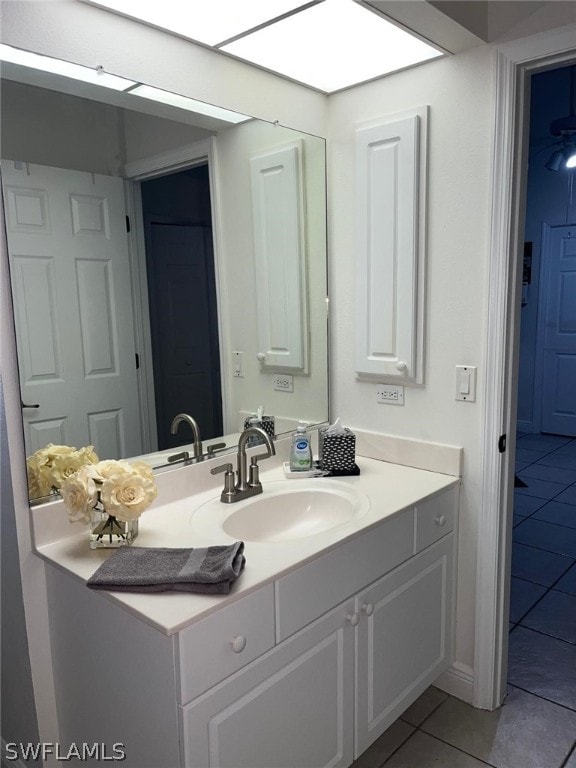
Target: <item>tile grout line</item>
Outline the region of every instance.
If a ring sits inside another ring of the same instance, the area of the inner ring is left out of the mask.
[[[576,643],[547,633],[522,624],[519,621],[514,627],[520,626],[524,629],[526,629],[536,633],[542,636],[550,638],[566,644],[570,646],[575,647]]]
[[[575,739],[571,748],[561,765],[560,768],[565,768],[565,767],[572,756],[573,754],[576,758],[576,739]]]
[[[548,698],[540,694],[534,692],[514,683],[508,682],[507,683],[508,686],[522,691],[539,699],[560,707],[565,710],[572,713],[576,713],[576,709],[569,706]]]
[[[512,622],[515,626],[520,625],[526,616],[547,596],[550,591],[554,591],[576,597],[576,596],[571,593],[555,589],[555,587],[564,577],[573,566],[575,564],[568,566],[567,570],[560,575],[552,584],[551,586],[541,585],[519,577],[513,577],[534,585],[543,587],[546,591],[535,602],[521,617],[518,621]],[[545,632],[540,634],[546,634]]]

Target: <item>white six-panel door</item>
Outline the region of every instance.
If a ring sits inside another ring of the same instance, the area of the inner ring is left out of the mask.
[[[541,431],[576,437],[576,225],[547,227],[543,244],[543,326],[542,422]]]
[[[79,446],[93,444],[101,458],[118,458],[142,453],[138,406],[132,299],[125,218],[123,181],[119,178],[3,160],[2,173],[22,398],[24,405],[40,405],[36,408],[23,408],[27,454],[51,442]]]

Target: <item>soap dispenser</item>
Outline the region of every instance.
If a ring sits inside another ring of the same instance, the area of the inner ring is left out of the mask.
[[[306,426],[301,423],[293,436],[292,441],[290,455],[290,471],[310,471],[312,468],[312,453],[310,441],[310,436],[306,431]]]

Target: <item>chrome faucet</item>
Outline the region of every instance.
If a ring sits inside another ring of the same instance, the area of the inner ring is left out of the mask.
[[[171,423],[170,432],[173,435],[177,434],[180,423],[184,422],[188,423],[192,430],[194,442],[193,445],[193,459],[202,460],[202,445],[199,426],[194,418],[184,412],[176,416]]]
[[[225,472],[225,480],[224,489],[221,494],[221,502],[226,503],[233,503],[258,494],[262,493],[262,486],[259,479],[259,471],[258,460],[268,458],[275,454],[275,448],[271,438],[263,429],[256,427],[249,427],[241,433],[238,444],[236,481],[234,485],[234,473],[232,469],[232,464],[228,463],[218,466],[211,470],[211,474]],[[262,439],[268,452],[252,456],[249,470],[247,466],[246,446],[250,438],[255,436]]]

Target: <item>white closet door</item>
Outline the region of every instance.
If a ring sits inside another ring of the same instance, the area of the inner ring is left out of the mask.
[[[251,158],[251,179],[257,294],[258,356],[264,370],[285,369],[307,372],[307,288],[303,233],[302,142],[297,142],[266,154]]]
[[[22,397],[23,403],[40,407],[23,409],[27,454],[51,442],[80,446],[92,444],[103,459],[139,455],[142,451],[138,406],[132,298],[122,179],[10,161],[1,161]]]
[[[426,164],[426,109],[420,109],[411,114],[356,130],[356,190],[357,340],[356,368],[358,375],[377,376],[384,379],[393,378],[419,383],[423,381],[424,216]]]

